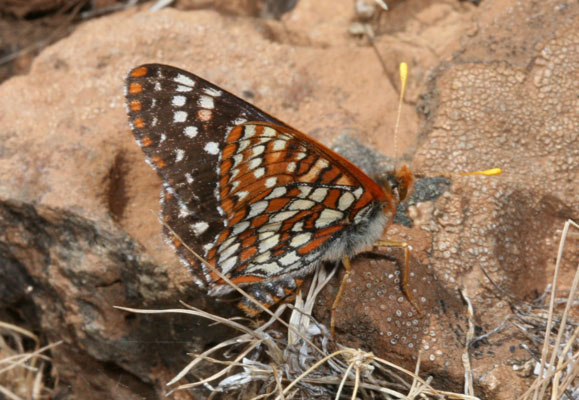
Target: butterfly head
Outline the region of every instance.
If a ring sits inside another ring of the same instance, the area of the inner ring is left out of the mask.
[[[384,188],[387,193],[392,193],[397,204],[408,199],[412,193],[415,179],[414,176],[407,166],[404,165],[393,172],[392,171],[380,176],[376,179],[378,184]]]

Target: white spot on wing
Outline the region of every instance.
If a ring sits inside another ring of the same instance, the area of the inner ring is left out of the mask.
[[[160,141],[159,143],[163,143],[166,139],[167,138],[166,134],[162,133],[164,134],[161,134]]]
[[[240,118],[235,119],[233,122],[234,125],[239,125],[244,123],[247,122],[247,119],[243,118],[240,117]]]
[[[181,95],[176,95],[178,96],[174,96],[172,100],[172,105],[178,107],[185,105],[186,99],[186,97]]]
[[[195,86],[196,82],[192,79],[187,76],[182,74],[178,74],[173,80],[174,80],[174,82],[182,84],[186,86],[193,87]]]
[[[306,200],[298,199],[299,200],[295,200],[289,205],[288,209],[291,210],[308,210],[312,208],[315,204],[314,202],[310,200]]]
[[[299,256],[297,255],[295,251],[293,251],[286,254],[278,260],[281,264],[286,266],[294,263],[295,262],[299,261]]]
[[[322,170],[328,167],[329,166],[329,162],[327,159],[323,158],[318,158],[318,159],[315,164],[315,168],[318,170]]]
[[[234,242],[236,238],[233,236],[231,236],[220,245],[218,251],[221,252],[225,250],[227,248]]]
[[[364,188],[360,187],[356,189],[353,193],[357,200],[358,199],[359,199],[361,195],[362,195],[364,190],[362,189]]]
[[[279,242],[279,234],[276,234],[272,235],[265,239],[261,239],[262,234],[260,234],[259,249],[260,252],[264,252],[272,248],[278,244]]]
[[[174,122],[179,122],[177,123],[185,122],[187,119],[188,114],[184,111],[176,111],[174,114]]]
[[[259,178],[258,179],[264,176],[265,172],[265,170],[263,167],[254,171],[254,174],[255,178]]]
[[[253,157],[254,156],[258,156],[264,152],[265,150],[265,146],[261,145],[257,146],[255,146],[252,150]]]
[[[238,147],[236,151],[238,154],[240,153],[247,148],[250,143],[250,141],[248,140],[242,140],[238,142]]]
[[[269,177],[271,178],[267,178],[265,182],[265,186],[268,188],[274,187],[277,183],[277,178],[275,177]]]
[[[189,138],[193,138],[197,136],[198,132],[198,128],[195,126],[186,126],[184,130],[184,134]]]
[[[302,233],[295,236],[291,239],[290,244],[293,247],[299,247],[306,243],[310,240],[313,235],[309,232],[304,232],[306,233]]]
[[[274,151],[280,151],[284,150],[287,144],[287,141],[285,140],[276,140],[273,142],[272,149]]]
[[[237,260],[237,257],[235,256],[228,259],[224,262],[219,265],[223,274],[227,274],[231,269],[233,269],[236,264]]]
[[[303,221],[299,221],[294,224],[291,230],[293,232],[301,232],[303,229],[304,222]]]
[[[249,169],[252,170],[256,168],[261,164],[262,160],[261,158],[253,158],[249,163]]]
[[[286,188],[282,186],[283,187],[276,187],[265,199],[267,200],[281,197],[287,193],[287,189]],[[268,178],[268,180],[270,179],[272,178]]]
[[[181,149],[177,149],[175,152],[176,156],[175,157],[175,162],[180,162],[184,158],[185,152],[185,151]]]
[[[249,193],[250,192],[245,191],[241,191],[235,194],[237,195],[239,200],[241,200],[246,197]]]
[[[344,192],[340,197],[338,203],[338,208],[343,211],[349,208],[355,200],[354,195],[353,195],[349,192]]]
[[[265,126],[263,130],[262,136],[268,137],[272,137],[276,136],[276,132],[273,128]]]
[[[232,236],[236,236],[246,230],[250,225],[249,221],[243,221],[239,223],[238,223],[235,225],[234,226],[231,234]]]
[[[255,134],[256,129],[255,125],[246,125],[244,128],[244,132],[243,139],[247,139],[253,137]]]
[[[318,188],[312,193],[311,193],[309,197],[310,199],[319,203],[323,202],[326,197],[328,193],[328,189],[326,188]]]
[[[166,192],[171,194],[174,195],[175,193],[174,189],[170,186],[166,184],[163,184],[163,187]]]
[[[188,86],[178,85],[176,89],[177,92],[182,92],[180,93],[188,92],[192,91],[192,88]]]
[[[208,95],[215,97],[221,96],[222,95],[222,91],[212,88],[204,88],[203,91]]]
[[[224,251],[220,253],[219,261],[218,261],[220,264],[232,256],[239,247],[241,245],[238,243],[236,243],[231,246],[230,246]]]
[[[236,154],[233,156],[233,160],[234,162],[233,167],[235,167],[244,159],[243,154]]]
[[[291,162],[287,164],[286,171],[292,173],[295,171],[296,167],[296,166],[295,162]]]
[[[219,152],[219,147],[218,143],[214,142],[209,142],[205,145],[204,150],[208,153],[213,155],[217,155]]]
[[[264,274],[271,275],[275,275],[279,273],[283,269],[275,262],[270,262],[270,263],[258,265],[252,265],[252,268],[256,269],[260,269],[266,273]]]
[[[271,222],[266,224],[265,224],[259,228],[258,227],[258,232],[277,232],[280,230],[282,222],[272,223]]]
[[[186,174],[185,172],[185,176],[187,183],[192,184],[194,180],[191,174],[187,172]]]
[[[161,91],[162,89],[160,82],[156,82],[154,86],[154,90],[157,91]]]
[[[209,224],[203,221],[201,221],[191,225],[192,230],[193,228],[193,233],[197,236],[198,236],[202,234],[209,228]]]
[[[343,213],[339,211],[330,209],[324,209],[320,214],[318,218],[315,223],[315,228],[322,228],[330,225],[339,220],[343,218]]]
[[[254,261],[260,263],[264,262],[271,258],[271,252],[268,251],[256,257]]]
[[[295,215],[300,211],[294,210],[296,211],[285,211],[279,212],[270,217],[269,221],[270,223],[281,222],[293,217]]]
[[[209,109],[213,109],[214,107],[214,101],[213,97],[207,96],[200,96],[198,100],[198,105],[202,108]]]
[[[185,205],[181,204],[180,203],[179,210],[179,217],[181,218],[185,218],[192,214],[191,210],[188,209]]]
[[[255,203],[250,206],[250,211],[247,217],[249,219],[254,217],[262,213],[267,207],[269,203],[268,201],[260,201],[256,203]]]

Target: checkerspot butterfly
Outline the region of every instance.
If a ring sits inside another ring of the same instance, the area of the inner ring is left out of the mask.
[[[235,283],[243,287],[263,305],[272,306],[293,292],[310,272],[323,261],[338,260],[357,253],[376,241],[393,218],[397,204],[406,197],[413,181],[412,173],[406,168],[373,180],[352,163],[320,143],[254,106],[191,73],[166,65],[150,64],[137,67],[129,73],[126,83],[127,107],[132,130],[149,163],[162,178],[162,216],[170,229],[165,228],[165,234],[185,264],[190,267],[199,285],[216,297],[233,291],[222,279],[200,262],[183,246],[184,242]],[[260,308],[244,299],[239,306],[249,315],[259,314]]]

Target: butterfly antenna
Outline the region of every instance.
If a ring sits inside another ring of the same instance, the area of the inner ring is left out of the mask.
[[[491,169],[476,171],[466,172],[444,171],[429,171],[429,175],[444,175],[457,176],[455,175],[466,176],[476,175],[483,176],[494,176],[502,174],[502,169],[496,167]]]
[[[395,168],[398,164],[398,136],[400,119],[402,108],[403,101],[405,90],[408,74],[408,67],[407,63],[403,62],[400,65],[399,70],[401,85],[400,95],[395,126],[394,135],[394,144],[395,164]]]

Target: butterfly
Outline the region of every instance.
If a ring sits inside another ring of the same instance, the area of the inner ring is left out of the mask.
[[[196,283],[213,296],[224,295],[234,290],[210,268],[198,261],[184,244],[199,254],[234,283],[243,288],[261,304],[270,307],[291,295],[314,269],[324,261],[337,261],[362,251],[379,239],[394,217],[397,205],[409,195],[414,178],[406,167],[373,180],[349,161],[317,141],[238,97],[189,72],[168,65],[148,64],[133,68],[126,80],[126,101],[131,128],[150,165],[155,169],[163,181],[161,204],[165,237],[192,272]],[[244,298],[238,306],[250,316],[258,314],[261,308]]]

